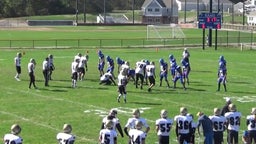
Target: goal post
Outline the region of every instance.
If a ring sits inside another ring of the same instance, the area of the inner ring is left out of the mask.
[[[182,30],[179,26],[180,25],[174,24],[169,24],[167,25],[147,25],[147,39],[158,39],[163,40],[163,39],[180,38],[185,38],[185,35]]]

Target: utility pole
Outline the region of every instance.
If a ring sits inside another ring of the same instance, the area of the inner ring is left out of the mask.
[[[83,4],[84,10],[83,8],[84,12],[84,23],[86,23],[86,0],[84,0],[84,6]]]
[[[134,14],[135,4],[135,0],[132,0],[132,9],[133,15],[132,13],[133,21],[133,25],[134,23]]]
[[[186,15],[187,7],[186,9],[187,4],[187,0],[185,0],[184,15],[184,23],[186,23]]]
[[[212,29],[209,29],[208,40],[208,46],[211,47],[212,45]],[[212,13],[212,0],[210,0],[209,5],[210,3],[209,12],[210,13]]]

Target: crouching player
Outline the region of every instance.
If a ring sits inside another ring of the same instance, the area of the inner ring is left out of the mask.
[[[175,70],[175,74],[174,81],[173,79],[174,84],[173,88],[176,88],[176,83],[180,78],[180,81],[184,89],[185,90],[186,90],[185,83],[183,79],[181,67],[178,65]]]

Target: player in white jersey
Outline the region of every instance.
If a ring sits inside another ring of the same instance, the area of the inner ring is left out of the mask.
[[[72,77],[72,86],[74,89],[77,85],[75,84],[77,84],[78,76],[78,71],[77,73],[78,66],[80,59],[76,58],[76,60],[75,58],[71,65],[71,70],[72,74],[71,79]]]
[[[28,64],[28,71],[30,79],[29,88],[30,90],[32,83],[34,87],[36,90],[37,88],[35,84],[35,77],[34,72],[36,63],[34,59],[32,58],[31,58]]]
[[[122,137],[123,137],[123,133],[122,128],[120,124],[119,119],[117,117],[117,110],[115,109],[111,109],[109,113],[106,117],[103,118],[102,122],[101,129],[104,129],[106,124],[108,120],[111,120],[113,123],[113,129],[116,130],[116,128],[119,132],[121,136]]]
[[[127,136],[129,136],[128,129],[131,130],[136,128],[135,126],[135,122],[137,121],[141,121],[143,125],[145,134],[147,134],[148,133],[150,129],[149,125],[148,125],[146,120],[144,118],[140,117],[140,110],[138,109],[134,109],[132,113],[133,115],[133,117],[128,119],[128,120],[125,126],[124,131]],[[130,144],[130,141],[129,142]]]
[[[188,108],[182,107],[180,109],[180,115],[178,115],[174,117],[174,121],[176,121],[176,126],[175,130],[178,142],[180,143],[178,144],[183,144],[185,142],[189,142],[190,140],[190,134],[192,130],[192,117],[187,115],[188,112],[187,109]]]
[[[138,87],[138,82],[140,78],[140,89],[143,89],[144,77],[145,73],[145,69],[146,63],[142,60],[137,62],[136,61],[135,76],[135,84],[137,89]]]
[[[49,68],[50,66],[49,73],[49,80],[52,80],[52,76],[51,78],[52,75],[52,73],[55,69],[55,68],[53,60],[54,62],[53,57],[53,55],[51,54],[48,55],[49,61]]]
[[[225,113],[224,117],[225,116],[227,120],[227,126],[228,124],[227,130],[229,131],[228,134],[228,142],[229,144],[233,143],[234,144],[238,144],[238,139],[240,127],[241,113],[237,111],[236,106],[237,105],[231,104],[230,103],[229,108],[230,112]]]
[[[88,69],[87,64],[88,59],[88,55],[83,55],[85,56],[81,56],[78,66],[78,74],[79,80],[83,80],[84,79],[85,71],[89,70]]]
[[[212,122],[213,126],[214,138],[214,144],[219,144],[223,143],[223,133],[225,130],[226,123],[226,119],[225,117],[221,115],[221,110],[218,108],[214,108],[214,112],[213,110],[214,115],[210,116],[209,117]]]
[[[129,132],[130,143],[133,144],[145,144],[146,134],[145,134],[143,130],[142,132],[143,123],[141,121],[137,120],[135,123],[135,129],[131,129]]]
[[[105,125],[105,129],[102,129],[99,134],[99,140],[100,144],[117,144],[117,134],[115,130],[113,128],[113,122],[110,120],[108,120]]]
[[[163,109],[164,110],[161,110],[160,114],[160,118],[156,120],[155,125],[156,123],[156,131],[158,136],[158,140],[159,144],[169,144],[169,138],[171,129],[173,124],[173,120],[169,118],[168,119],[168,114],[167,110]]]
[[[209,117],[213,124],[214,140],[214,144],[219,144],[223,143],[223,132],[225,131],[226,125],[226,119],[225,117],[221,115],[221,110],[218,108],[214,108],[213,114],[215,115],[209,116]]]
[[[5,144],[22,144],[23,140],[19,135],[21,131],[21,127],[17,124],[13,124],[11,127],[11,133],[5,134],[3,139],[4,143]]]
[[[127,102],[126,95],[127,97],[126,86],[128,82],[127,74],[126,71],[122,70],[121,70],[119,75],[118,76],[118,94],[119,92],[117,99],[118,102],[120,102],[120,99],[122,95],[124,99],[125,104]]]
[[[250,142],[252,142],[256,143],[256,108],[252,108],[251,115],[249,115],[246,117],[246,121],[248,132],[250,138]]]
[[[146,74],[149,80],[149,85],[148,92],[151,92],[152,87],[155,86],[155,76],[156,78],[155,73],[155,66],[154,62],[150,62],[150,64],[146,66]]]
[[[56,137],[57,140],[59,144],[74,144],[76,137],[71,133],[72,131],[72,126],[69,124],[64,124],[63,128],[63,132],[59,132]]]
[[[17,55],[14,59],[15,66],[16,68],[16,72],[15,79],[18,81],[20,81],[19,76],[20,78],[21,70],[21,60],[22,54],[21,53],[17,53]]]

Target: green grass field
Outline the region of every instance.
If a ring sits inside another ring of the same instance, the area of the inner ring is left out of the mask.
[[[26,144],[52,144],[57,143],[56,138],[56,134],[61,130],[64,123],[70,123],[73,127],[73,132],[77,137],[76,144],[94,144],[98,142],[98,135],[100,128],[102,119],[108,112],[112,108],[117,108],[119,117],[122,127],[126,124],[127,120],[131,115],[132,109],[139,108],[143,112],[140,116],[146,118],[151,128],[146,141],[149,144],[154,144],[157,140],[155,129],[155,120],[159,118],[159,113],[161,109],[167,109],[171,118],[178,114],[181,106],[187,107],[189,112],[195,115],[198,111],[202,111],[209,115],[213,115],[213,108],[217,107],[221,108],[225,102],[224,97],[230,97],[237,106],[238,110],[242,112],[243,117],[241,123],[241,127],[239,139],[241,144],[241,139],[242,131],[246,129],[246,123],[245,119],[246,115],[250,114],[251,108],[255,107],[256,97],[256,85],[254,77],[256,72],[255,55],[255,51],[240,51],[239,49],[225,48],[219,48],[216,52],[214,48],[198,49],[189,49],[191,56],[191,64],[192,70],[190,76],[190,84],[185,92],[181,87],[181,83],[177,83],[177,89],[167,88],[164,82],[162,87],[159,87],[159,76],[157,75],[156,84],[151,93],[147,92],[146,85],[143,90],[138,89],[130,82],[127,87],[127,103],[117,103],[116,99],[117,95],[117,86],[109,86],[99,85],[99,75],[97,69],[97,63],[98,57],[95,49],[36,49],[1,49],[0,58],[0,75],[1,79],[0,84],[0,135],[2,136],[10,130],[10,126],[14,123],[20,124],[22,128],[21,136]],[[159,66],[158,62],[159,58],[164,58],[167,62],[169,54],[173,53],[179,63],[183,49],[160,49],[157,51],[154,49],[102,49],[103,53],[114,58],[118,57],[130,61],[131,67],[135,66],[135,62],[142,59],[146,59],[156,62],[157,74],[159,73]],[[84,81],[79,81],[76,89],[71,88],[71,63],[75,55],[79,52],[84,54],[88,50],[89,52],[88,70]],[[217,75],[218,59],[220,55],[224,55],[227,61],[228,75],[227,92],[224,92],[222,86],[220,92],[216,92],[217,84]],[[49,82],[50,87],[44,87],[42,68],[43,59],[50,53],[54,55],[54,61],[56,69],[53,74],[53,80]],[[35,74],[36,76],[36,83],[39,89],[28,89],[29,79],[27,71],[27,64],[30,58],[35,58],[37,62]],[[14,59],[17,52],[23,52],[27,53],[22,58],[22,70],[21,81],[19,82],[14,79],[15,74]],[[118,136],[118,144],[123,144],[127,143],[127,137],[122,138]],[[171,137],[171,142],[176,144],[173,126]]]

